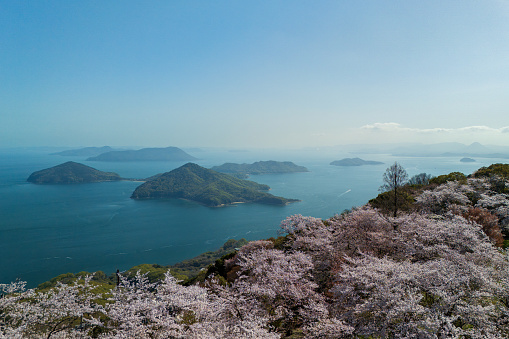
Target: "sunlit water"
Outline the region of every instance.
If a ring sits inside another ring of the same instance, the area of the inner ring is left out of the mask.
[[[362,159],[384,161],[384,165],[353,167],[340,167],[328,165],[331,161],[355,155],[317,151],[286,151],[227,152],[214,150],[192,154],[201,159],[195,162],[207,168],[227,162],[250,163],[261,160],[292,161],[309,169],[309,173],[299,173],[251,176],[251,180],[271,186],[271,194],[302,200],[287,206],[271,206],[255,204],[242,204],[219,208],[211,208],[183,200],[152,200],[136,201],[129,198],[140,182],[127,181],[69,185],[36,185],[25,182],[32,172],[71,160],[83,163],[103,171],[114,171],[124,177],[143,178],[179,167],[183,162],[136,162],[122,163],[88,162],[78,157],[62,157],[34,151],[0,151],[0,282],[9,282],[18,278],[27,281],[31,287],[62,273],[100,270],[110,273],[117,269],[124,270],[142,263],[171,264],[220,247],[227,240],[244,238],[251,240],[277,236],[281,220],[293,214],[300,214],[326,218],[355,206],[360,206],[377,195],[385,169],[396,160],[412,175],[424,172],[435,175],[458,171],[468,174],[482,166],[504,161],[500,159],[480,159],[475,163],[461,163],[458,158],[397,158],[385,155],[361,155]]]

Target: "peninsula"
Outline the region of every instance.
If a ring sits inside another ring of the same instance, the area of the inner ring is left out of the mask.
[[[285,205],[299,200],[278,197],[262,191],[270,190],[269,186],[246,180],[239,179],[232,176],[207,169],[193,163],[188,163],[178,168],[161,175],[140,185],[133,193],[131,198],[136,199],[159,198],[181,198],[197,202],[210,207],[216,207],[235,203],[250,202],[277,205]]]
[[[37,184],[63,184],[86,183],[109,181],[117,181],[122,179],[117,173],[100,171],[94,168],[75,162],[70,161],[47,169],[34,172],[28,177],[27,181]]]
[[[307,168],[302,166],[297,165],[292,162],[287,161],[283,162],[273,161],[260,161],[252,164],[246,164],[226,163],[222,165],[212,167],[211,169],[218,172],[225,173],[241,178],[245,178],[251,174],[287,173],[302,172],[309,172]]]
[[[334,161],[330,163],[330,165],[341,166],[353,166],[372,165],[378,165],[383,164],[383,162],[375,161],[369,161],[358,158],[345,158],[343,159]]]
[[[166,148],[145,148],[138,150],[112,151],[101,154],[97,156],[88,158],[87,161],[152,161],[185,161],[196,160],[196,158],[177,147],[168,147]]]

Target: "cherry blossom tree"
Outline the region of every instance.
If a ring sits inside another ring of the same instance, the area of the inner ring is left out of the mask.
[[[456,181],[449,181],[432,190],[427,190],[417,197],[416,198],[417,203],[423,211],[429,213],[442,214],[448,211],[452,206],[463,207],[471,203],[467,195],[473,191],[468,185],[463,185]],[[466,208],[462,209],[466,211]]]
[[[164,281],[159,284],[149,283],[146,277],[138,273],[134,279],[121,278],[121,283],[117,289],[113,290],[112,304],[107,306],[106,311],[110,321],[108,325],[109,332],[103,336],[109,339],[112,335],[123,338],[278,338],[278,335],[269,333],[265,327],[267,321],[252,312],[245,311],[243,316],[238,316],[235,312],[231,312],[232,300],[228,295],[212,293],[210,289],[198,286],[183,287],[167,272]]]
[[[48,338],[65,337],[73,338],[78,337],[87,337],[86,333],[90,326],[99,326],[103,324],[94,316],[103,309],[92,301],[99,296],[92,292],[93,287],[90,282],[92,275],[71,284],[59,284],[48,291],[42,292],[31,289],[24,291],[19,290],[25,286],[21,283],[12,284],[7,288],[7,292],[20,292],[4,297],[0,303],[1,313],[6,315],[2,320],[4,327],[9,336],[14,336],[35,338],[40,337]]]
[[[355,328],[355,334],[382,337],[418,337],[425,338],[469,336],[475,338],[504,338],[509,334],[507,301],[509,296],[509,278],[506,273],[509,268],[508,255],[499,251],[493,246],[478,224],[469,222],[460,216],[451,215],[443,218],[429,217],[422,215],[408,215],[392,221],[399,224],[394,230],[394,251],[381,256],[375,251],[366,251],[360,255],[343,257],[341,268],[338,272],[336,284],[332,289],[335,300],[335,315],[346,324]],[[367,213],[372,218],[373,211],[361,210],[353,213]]]
[[[509,214],[509,196],[496,190],[484,179],[475,178],[461,181],[450,181],[438,186],[430,186],[416,197],[416,207],[413,213],[394,213],[390,217],[367,205],[326,220],[299,215],[289,216],[280,225],[285,238],[252,241],[223,260],[220,272],[193,286],[182,286],[168,271],[162,281],[151,283],[145,275],[119,276],[121,282],[105,296],[99,292],[90,277],[44,290],[26,290],[23,282],[0,285],[0,337],[13,338],[233,338],[282,338],[286,337],[327,338],[508,338],[509,331],[509,253],[493,245],[501,242],[500,224]]]

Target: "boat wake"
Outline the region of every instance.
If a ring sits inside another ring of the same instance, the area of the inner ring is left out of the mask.
[[[349,189],[339,195],[338,197],[341,197],[346,194],[352,191],[350,190],[352,189]]]

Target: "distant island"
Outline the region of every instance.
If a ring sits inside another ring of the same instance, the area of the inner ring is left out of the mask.
[[[145,148],[138,150],[114,151],[107,152],[94,157],[87,158],[88,161],[185,161],[196,160],[196,158],[190,155],[179,148],[175,147],[168,147],[166,148]]]
[[[36,184],[64,184],[87,183],[109,181],[117,181],[122,179],[117,173],[100,171],[91,167],[75,162],[70,161],[47,169],[34,172],[28,177],[27,181]]]
[[[460,162],[470,163],[472,162],[476,162],[476,160],[468,157],[463,157],[465,158],[460,159]]]
[[[53,153],[50,154],[52,155],[69,156],[87,156],[89,157],[99,155],[107,152],[114,151],[114,149],[108,146],[105,146],[101,147],[88,147],[77,149],[67,150],[59,152]]]
[[[233,175],[240,178],[245,178],[251,174],[285,173],[304,172],[309,172],[306,167],[300,166],[288,161],[284,162],[272,161],[261,161],[251,164],[246,164],[226,163],[222,165],[212,167],[211,169],[218,172],[229,174]]]
[[[259,192],[270,190],[269,186],[246,180],[239,179],[232,176],[207,169],[193,163],[188,163],[176,169],[165,173],[164,173],[152,180],[146,182],[139,186],[133,193],[131,198],[136,199],[159,198],[181,198],[197,202],[210,207],[216,207],[235,203],[250,202],[277,205],[285,205],[299,200],[278,197],[265,192]]]
[[[341,166],[353,166],[372,165],[378,165],[383,164],[383,162],[375,161],[368,161],[358,158],[345,158],[343,159],[334,161],[330,163],[330,165]]]

